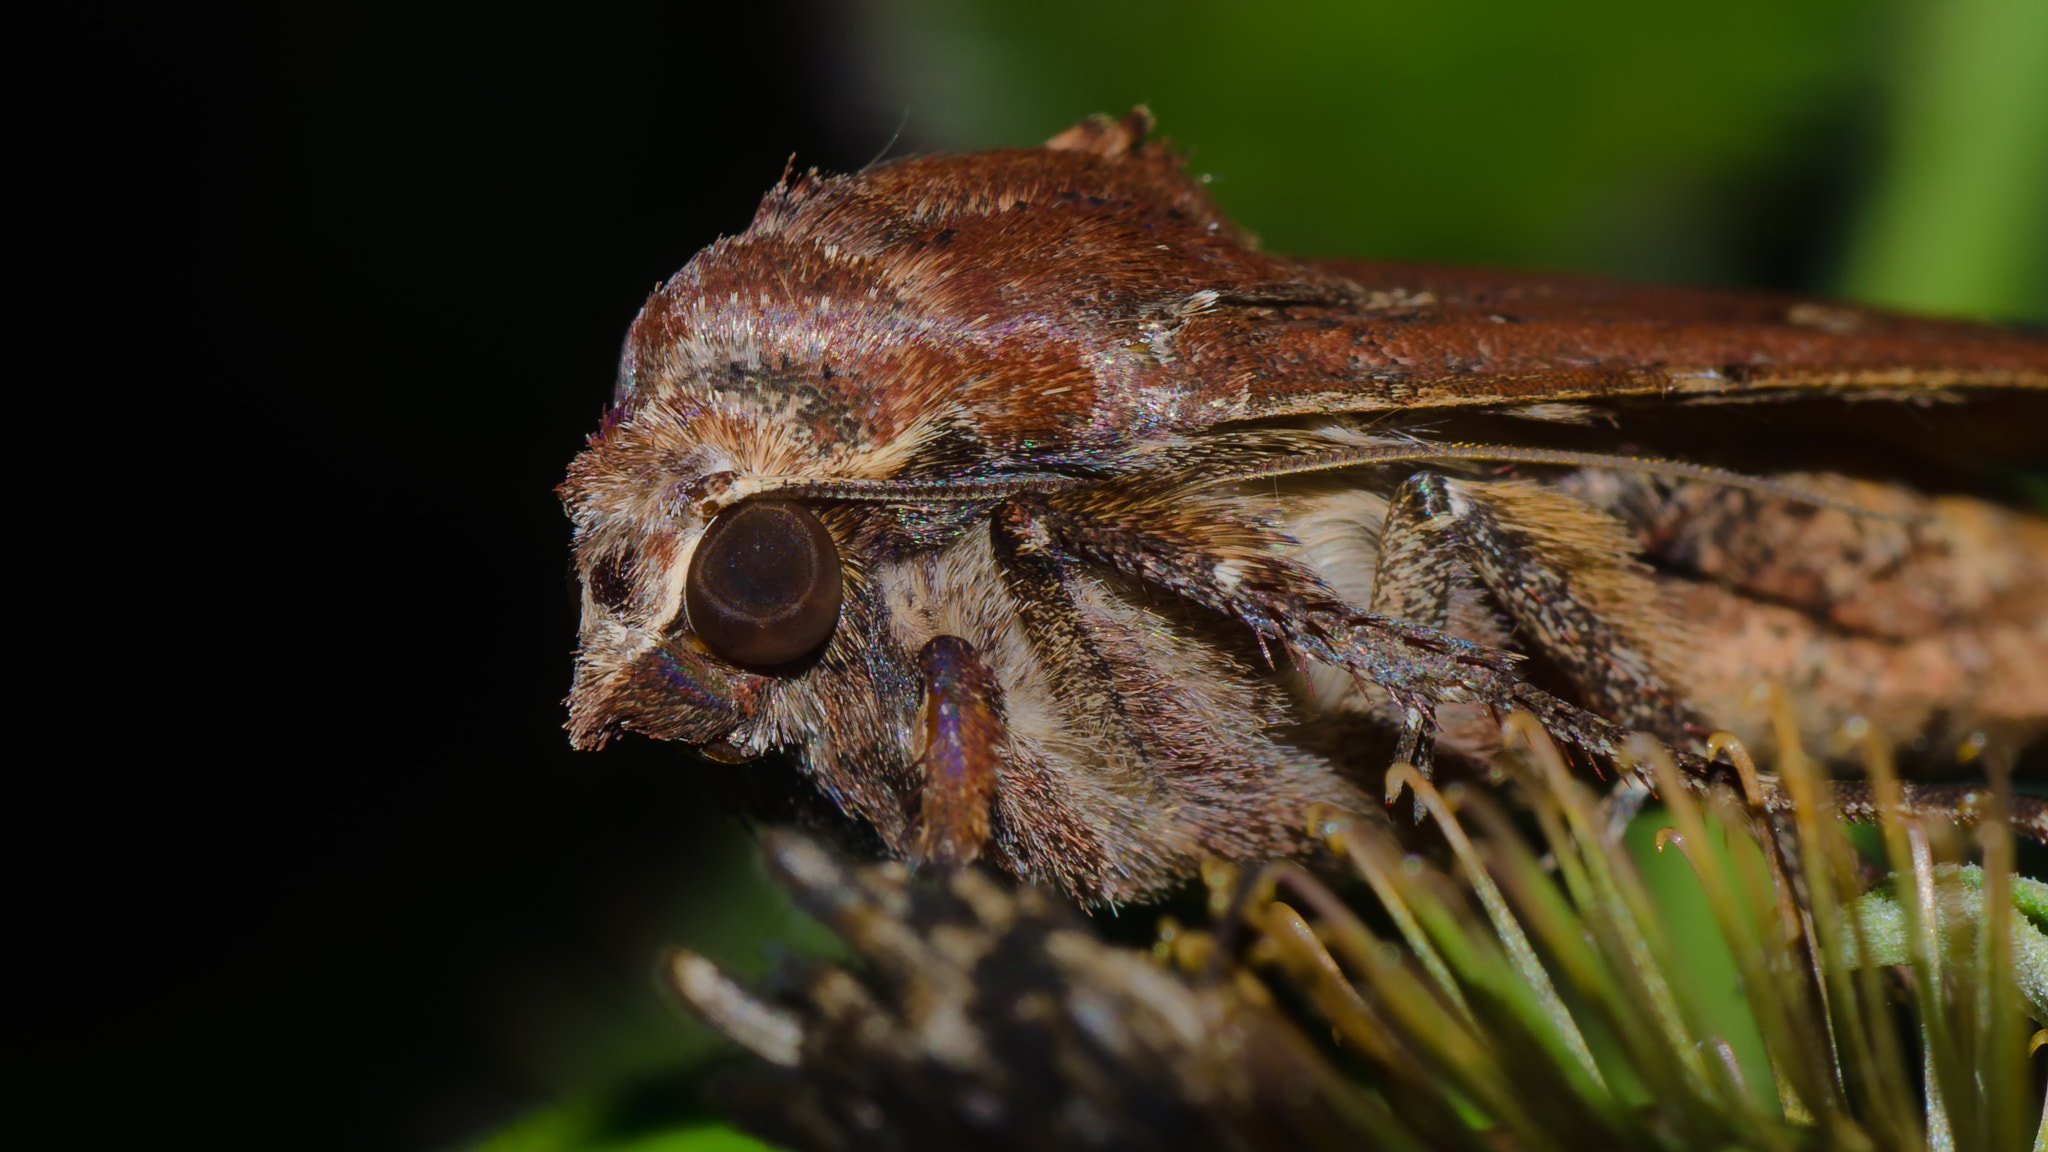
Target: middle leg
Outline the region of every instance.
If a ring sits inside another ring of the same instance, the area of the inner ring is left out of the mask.
[[[1370,610],[1436,629],[1447,627],[1453,597],[1460,588],[1475,586],[1489,596],[1521,638],[1565,676],[1587,707],[1626,727],[1678,742],[1705,733],[1672,668],[1688,639],[1658,602],[1656,586],[1634,566],[1634,541],[1618,523],[1569,497],[1532,484],[1458,481],[1426,471],[1409,477],[1389,500]],[[1402,752],[1427,773],[1428,731],[1411,722],[1404,732]]]

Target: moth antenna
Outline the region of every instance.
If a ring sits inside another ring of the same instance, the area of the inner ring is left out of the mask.
[[[1716,467],[1655,458],[1560,450],[1472,444],[1404,444],[1370,446],[1276,459],[1207,473],[1193,482],[1194,488],[1353,467],[1448,460],[1499,461],[1637,472],[1749,490],[1864,517],[1896,523],[1920,523],[1927,517],[1879,511],[1783,482]],[[787,476],[732,477],[708,495],[705,512],[710,513],[749,497],[776,492],[815,499],[894,504],[980,503],[1024,493],[1061,491],[1094,483],[1093,479],[1058,474],[957,480],[909,480]]]
[[[1022,493],[1059,491],[1092,483],[1091,479],[1058,475],[1045,475],[973,479],[911,480],[789,476],[733,476],[721,473],[719,483],[706,486],[704,512],[715,512],[741,500],[774,492],[805,498],[888,504],[933,504],[972,503],[997,500]]]
[[[1212,473],[1199,480],[1197,487],[1359,466],[1449,460],[1497,461],[1629,471],[1750,490],[1810,505],[1829,508],[1864,517],[1900,523],[1920,523],[1926,517],[1884,512],[1778,481],[1716,467],[1656,458],[1574,451],[1477,444],[1397,444],[1340,449],[1311,455],[1275,459]]]

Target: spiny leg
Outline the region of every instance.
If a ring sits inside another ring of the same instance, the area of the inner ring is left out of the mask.
[[[1643,636],[1659,626],[1653,586],[1628,570],[1631,543],[1617,523],[1567,498],[1530,488],[1460,482],[1432,473],[1418,473],[1402,484],[1389,506],[1372,609],[1441,628],[1448,615],[1450,594],[1465,572],[1492,596],[1520,632],[1568,677],[1588,704],[1624,726],[1674,740],[1705,731],[1682,693],[1658,664],[1654,647],[1677,638]]]
[[[1626,725],[1670,737],[1683,733],[1692,716],[1646,654],[1610,616],[1610,610],[1574,585],[1604,578],[1610,588],[1631,578],[1617,568],[1628,560],[1623,536],[1611,529],[1603,540],[1597,513],[1552,500],[1538,504],[1522,493],[1523,513],[1549,514],[1552,538],[1544,540],[1538,527],[1510,521],[1478,490],[1485,486],[1460,483],[1423,471],[1402,482],[1388,501],[1370,610],[1436,629],[1447,628],[1456,589],[1475,584],[1487,590],[1525,638],[1532,640],[1596,708]],[[1395,759],[1413,764],[1427,779],[1433,772],[1434,717],[1410,708]],[[1572,541],[1576,555],[1561,555],[1560,538]],[[1418,823],[1425,815],[1418,797],[1415,814]]]
[[[924,694],[917,722],[920,751],[916,761],[922,774],[919,815],[913,832],[911,857],[914,863],[961,866],[975,860],[988,838],[1004,726],[1000,688],[993,672],[966,640],[943,634],[927,642],[918,654]]]
[[[1470,579],[1460,561],[1461,549],[1450,545],[1449,513],[1441,484],[1417,483],[1425,477],[1420,474],[1399,487],[1389,502],[1381,537],[1372,597],[1367,610],[1441,631],[1449,624],[1455,587]],[[1414,766],[1426,779],[1433,778],[1435,724],[1432,711],[1419,711],[1411,706],[1403,719],[1402,734],[1394,759]],[[1420,824],[1427,812],[1419,795],[1414,800],[1414,819]]]

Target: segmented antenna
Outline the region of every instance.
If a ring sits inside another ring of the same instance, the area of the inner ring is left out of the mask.
[[[1588,467],[1655,475],[1753,491],[1796,502],[1889,522],[1916,523],[1926,517],[1879,511],[1792,484],[1716,467],[1658,458],[1498,445],[1418,442],[1345,448],[1319,453],[1274,458],[1235,467],[1206,468],[1189,486],[1197,488],[1355,467],[1456,460],[1511,462],[1567,467]],[[893,504],[956,504],[1000,500],[1016,494],[1065,490],[1103,482],[1095,478],[1044,474],[970,479],[882,479],[759,476],[735,478],[715,499],[721,507],[745,498],[773,493],[802,498]],[[1120,480],[1148,473],[1126,473]]]
[[[991,501],[1022,493],[1055,491],[1096,483],[1093,479],[1054,475],[973,479],[913,480],[810,477],[739,477],[720,498],[726,503],[771,492],[792,497],[895,504],[941,504]]]

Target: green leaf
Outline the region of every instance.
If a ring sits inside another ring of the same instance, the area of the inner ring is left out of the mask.
[[[514,1123],[473,1148],[471,1152],[774,1152],[773,1148],[721,1122],[694,1120],[664,1128],[619,1131],[614,1108],[605,1102],[583,1101],[542,1110]]]

